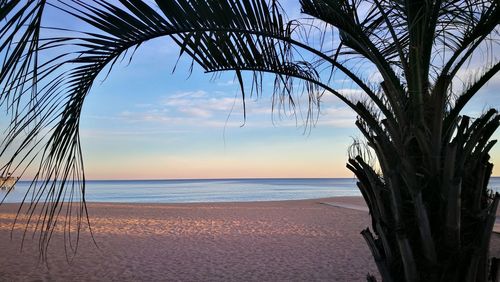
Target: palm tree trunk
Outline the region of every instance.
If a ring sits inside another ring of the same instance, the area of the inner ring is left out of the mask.
[[[347,167],[354,172],[359,181],[358,186],[370,210],[373,232],[367,228],[361,232],[371,251],[383,281],[465,281],[469,282],[494,281],[494,264],[490,269],[489,243],[500,198],[500,193],[493,194],[487,187],[493,166],[489,161],[488,153],[495,142],[487,142],[499,124],[499,118],[496,112],[489,112],[473,122],[465,116],[457,127],[456,135],[448,141],[443,141],[441,153],[441,165],[436,175],[429,175],[423,162],[403,160],[397,158],[409,157],[382,150],[391,146],[371,146],[380,161],[382,174],[377,174],[360,155],[350,158]],[[368,277],[368,281],[374,281],[375,277]],[[412,147],[407,150],[416,150]]]

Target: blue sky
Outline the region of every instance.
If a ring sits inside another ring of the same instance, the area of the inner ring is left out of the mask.
[[[159,39],[145,44],[136,54],[132,63],[127,66],[117,66],[105,81],[96,85],[87,99],[82,117],[82,137],[85,153],[87,173],[90,178],[209,178],[232,177],[348,177],[352,175],[344,169],[347,153],[346,148],[357,134],[354,128],[354,115],[337,100],[329,97],[325,99],[323,110],[314,128],[305,128],[303,120],[298,120],[289,112],[271,112],[272,83],[265,85],[261,97],[250,97],[246,102],[247,117],[244,121],[239,83],[235,83],[233,74],[227,72],[214,80],[211,74],[206,74],[197,66],[189,76],[189,58],[180,61],[176,73],[171,73],[178,55],[178,49],[167,40]]]
[[[181,59],[173,73],[179,50],[169,39],[161,38],[146,43],[139,48],[130,64],[126,62],[116,65],[105,81],[103,75],[97,80],[85,103],[81,121],[81,133],[87,179],[140,179],[283,177],[353,177],[345,167],[349,145],[360,135],[354,125],[355,115],[337,99],[327,94],[322,101],[322,110],[314,127],[306,129],[300,113],[306,112],[299,110],[295,117],[289,112],[271,111],[272,106],[271,99],[273,87],[270,82],[265,83],[261,97],[251,97],[246,100],[247,119],[244,123],[240,90],[233,73],[224,73],[215,79],[195,65],[193,71],[189,72],[190,60],[186,57]],[[500,104],[496,97],[500,84],[500,76],[496,75],[465,111],[475,117],[489,107],[499,108]],[[63,25],[69,28],[81,29],[80,25],[67,17],[49,15],[47,19],[47,26]],[[355,95],[360,92],[338,77],[333,84],[340,92]],[[281,1],[291,19],[299,16],[298,0]],[[499,164],[494,171],[494,175],[500,175],[500,149],[497,145],[492,152],[493,162]],[[468,70],[459,75],[465,78],[471,75],[480,63],[482,59],[475,59]],[[366,69],[368,79],[376,79],[373,70]],[[500,135],[496,133],[494,138],[498,139]]]
[[[355,115],[334,97],[325,96],[322,103],[322,111],[315,126],[308,131],[301,120],[296,121],[292,115],[272,113],[271,108],[272,84],[265,86],[261,97],[254,97],[247,100],[247,119],[243,127],[243,115],[239,84],[235,82],[233,73],[225,73],[215,80],[196,66],[190,76],[188,68],[190,61],[186,58],[180,61],[176,71],[172,74],[179,50],[167,39],[158,39],[145,44],[136,54],[130,65],[117,66],[106,80],[96,84],[86,102],[82,118],[82,136],[88,177],[96,179],[185,178],[266,177],[353,177],[345,167],[348,147],[359,134],[354,126]],[[480,113],[489,106],[498,108],[499,104],[494,95],[500,83],[497,75],[468,108],[467,112],[474,116]],[[357,92],[340,82],[337,86],[345,92]],[[499,149],[493,149],[493,157],[496,163],[499,159]]]

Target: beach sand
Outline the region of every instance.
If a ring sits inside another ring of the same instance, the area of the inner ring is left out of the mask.
[[[359,232],[370,225],[369,214],[364,211],[335,207],[321,203],[339,201],[339,198],[272,202],[180,204],[108,204],[94,203],[88,204],[91,222],[98,248],[94,245],[88,231],[82,231],[78,252],[71,263],[67,262],[64,250],[63,233],[58,231],[53,236],[48,255],[48,267],[38,260],[38,241],[27,238],[21,254],[20,247],[23,226],[18,224],[10,240],[10,229],[18,204],[6,204],[0,207],[0,281],[365,281],[367,272],[376,274],[377,270],[368,248]],[[492,255],[500,256],[499,238],[493,233],[492,246]],[[354,205],[363,205],[362,199],[354,197],[342,197],[341,202]]]

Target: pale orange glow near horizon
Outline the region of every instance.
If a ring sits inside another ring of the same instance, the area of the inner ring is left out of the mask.
[[[299,135],[298,142],[287,146],[271,144],[267,146],[247,145],[243,148],[231,149],[231,141],[227,150],[221,150],[222,144],[214,145],[202,152],[196,150],[178,153],[159,153],[155,151],[147,153],[142,152],[128,153],[122,153],[124,149],[118,148],[114,151],[105,146],[91,147],[85,155],[85,171],[86,179],[93,180],[135,180],[158,179],[213,179],[236,178],[354,178],[353,173],[346,168],[347,157],[347,148],[350,142],[350,138],[340,138],[331,142],[327,139],[321,140],[310,140]],[[494,147],[491,153],[491,161],[494,165],[492,176],[500,176],[500,148]],[[28,171],[21,179],[30,180],[35,171]]]
[[[329,160],[315,160],[311,158],[302,158],[298,156],[291,156],[287,158],[268,158],[264,156],[251,159],[237,159],[233,157],[219,158],[184,156],[186,157],[167,157],[154,160],[146,158],[139,159],[134,158],[134,167],[125,161],[115,161],[103,162],[86,167],[86,174],[88,179],[192,179],[249,178],[340,178],[353,177],[352,173],[346,168],[344,163],[335,162],[333,158]]]

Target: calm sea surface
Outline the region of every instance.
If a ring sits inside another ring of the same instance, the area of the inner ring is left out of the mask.
[[[311,199],[316,198],[346,196],[357,196],[361,195],[355,184],[355,178],[323,178],[321,179],[231,179],[209,180],[129,180],[87,181],[86,189],[86,199],[90,202],[163,203],[217,202],[271,201],[276,200]],[[30,182],[20,180],[6,198],[5,202],[15,203],[21,202],[29,186]],[[500,177],[493,177],[490,181],[490,188],[496,191],[500,191]],[[6,191],[0,191],[0,201],[5,195]]]

